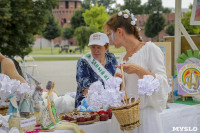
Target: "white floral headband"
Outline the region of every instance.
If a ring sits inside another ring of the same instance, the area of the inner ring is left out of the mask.
[[[136,25],[137,17],[136,19],[132,13],[130,14],[130,11],[127,9],[123,10],[125,11],[120,11],[118,14],[118,16],[122,16],[122,14],[124,18],[129,18],[130,15],[132,21],[131,20],[131,25],[135,26]]]

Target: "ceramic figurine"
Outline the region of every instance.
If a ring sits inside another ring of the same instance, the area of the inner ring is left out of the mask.
[[[29,118],[30,113],[34,113],[33,103],[31,95],[27,92],[26,92],[21,99],[19,105],[19,110],[21,117]]]
[[[33,95],[34,104],[35,104],[34,110],[39,112],[40,110],[40,108],[39,101],[43,101],[42,94],[42,90],[44,90],[40,87],[42,86],[37,86]]]
[[[8,115],[10,115],[10,119],[12,117],[19,117],[18,107],[16,99],[16,96],[14,94],[10,94],[8,97],[8,99],[10,102],[8,111]]]

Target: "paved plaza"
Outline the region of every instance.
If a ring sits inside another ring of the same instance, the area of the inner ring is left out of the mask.
[[[46,85],[49,80],[54,81],[55,83],[55,90],[60,94],[64,94],[67,92],[72,91],[76,91],[76,86],[77,88],[76,81],[76,67],[77,61],[75,60],[73,61],[38,61],[34,63],[37,65],[37,66],[34,71],[33,76],[35,78],[40,82],[41,82],[44,89]],[[32,69],[31,67],[27,69],[28,73],[32,73]]]

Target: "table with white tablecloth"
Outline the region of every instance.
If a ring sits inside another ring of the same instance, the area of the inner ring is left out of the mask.
[[[176,131],[174,131],[173,132],[173,127],[192,127],[190,128],[197,127],[198,129],[197,133],[198,132],[200,132],[200,105],[188,105],[172,103],[169,103],[169,109],[165,109],[161,114],[161,116],[163,127],[164,133],[175,133]],[[101,122],[96,122],[92,124],[88,125],[79,125],[82,130],[86,133],[109,133],[109,129],[110,129],[112,125],[110,120],[107,121]],[[57,130],[53,132],[56,133],[75,133],[71,130]],[[121,130],[119,128],[119,126],[115,125],[115,127],[116,127],[114,131],[110,130],[110,133],[115,133],[115,130],[117,133],[117,130]],[[177,131],[178,132],[180,132],[181,131]]]
[[[109,128],[111,121],[112,120],[108,120],[106,121],[102,121],[96,122],[92,124],[86,125],[79,125],[80,128],[86,133],[107,133],[109,132]],[[50,133],[74,133],[74,131],[72,130],[56,130],[53,132],[47,132]]]
[[[173,131],[173,127],[174,129],[177,127],[190,127],[192,130],[194,127],[198,129],[197,131],[193,132],[194,133],[200,133],[200,105],[186,105],[182,104],[170,103],[169,106],[171,108],[167,109],[166,109],[160,114],[162,121],[164,133],[170,133],[181,132],[179,131]],[[110,130],[110,133],[115,133],[120,130],[119,125],[114,125],[115,127],[115,131],[113,131],[109,129],[113,128],[113,126],[111,120],[107,120],[109,121],[102,121],[96,122],[92,124],[86,125],[79,125],[80,128],[86,133],[109,133],[109,130]],[[74,131],[70,130],[56,130],[52,133],[74,133]]]
[[[179,132],[181,131],[176,131],[175,128],[180,127],[185,127],[193,129],[193,128],[197,128],[199,130],[197,131],[193,131],[193,133],[200,133],[200,105],[188,105],[172,103],[170,105],[169,103],[170,109],[168,109],[164,110],[161,114],[162,121],[164,133],[172,133]],[[186,130],[185,132],[187,132]]]

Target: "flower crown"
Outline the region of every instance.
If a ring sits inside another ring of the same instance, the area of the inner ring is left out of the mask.
[[[118,16],[122,16],[122,14],[124,18],[128,18],[131,17],[131,25],[135,26],[136,25],[137,17],[136,19],[132,13],[129,13],[131,12],[127,9],[123,10],[125,11],[120,11],[118,14]]]

